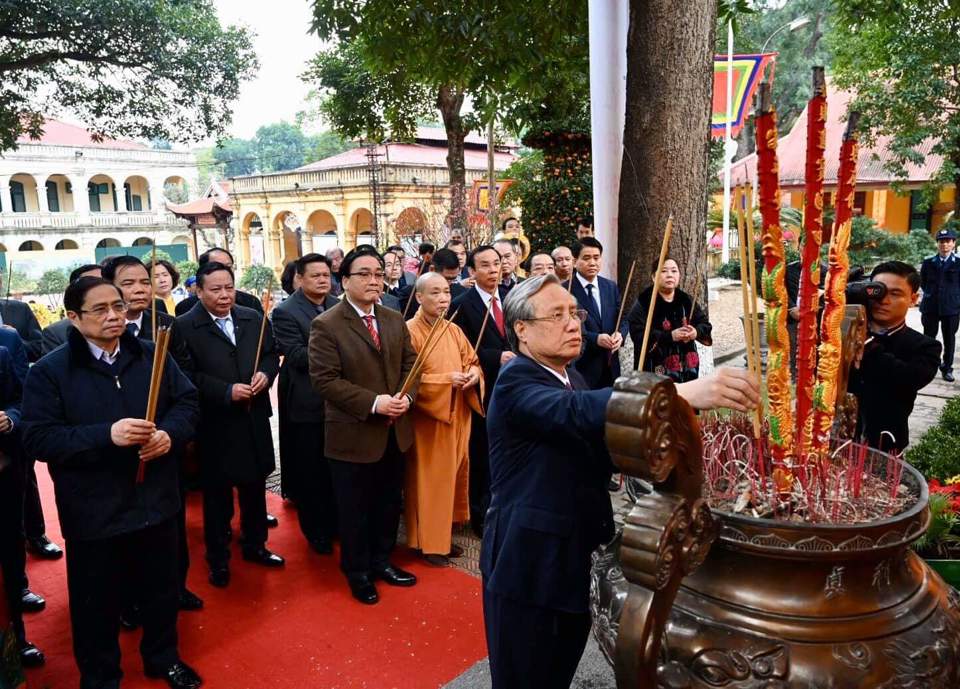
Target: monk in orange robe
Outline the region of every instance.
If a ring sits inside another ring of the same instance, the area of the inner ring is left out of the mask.
[[[450,321],[439,324],[434,341],[427,350],[416,401],[411,411],[414,431],[414,442],[407,454],[405,497],[405,515],[408,546],[421,551],[426,561],[434,566],[447,566],[451,552],[453,523],[469,520],[468,479],[468,443],[471,425],[471,408],[482,414],[483,379],[476,353],[459,327]],[[429,272],[417,279],[415,296],[421,308],[407,323],[414,348],[419,352],[425,347],[432,326],[447,311],[451,300],[449,284],[440,273]]]

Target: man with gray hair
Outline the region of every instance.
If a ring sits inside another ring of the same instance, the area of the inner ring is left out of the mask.
[[[589,390],[583,378],[570,364],[580,355],[582,340],[581,324],[586,315],[556,276],[550,274],[526,280],[513,288],[504,305],[507,336],[518,356],[501,367],[487,412],[492,499],[486,517],[480,564],[483,581],[483,606],[493,689],[527,686],[537,677],[537,686],[556,688],[569,686],[585,646],[591,623],[588,605],[591,552],[613,536],[613,518],[607,487],[613,468],[605,443],[606,408],[613,388]],[[718,369],[713,375],[676,386],[679,393],[697,410],[722,406],[744,411],[755,408],[759,400],[758,383],[744,370]]]
[[[330,292],[333,296],[338,297],[343,293],[343,289],[339,279],[339,269],[344,257],[344,251],[339,247],[333,247],[325,252],[326,258],[330,261],[331,271],[331,288]]]

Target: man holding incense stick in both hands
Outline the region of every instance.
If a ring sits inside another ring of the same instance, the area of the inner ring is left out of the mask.
[[[607,486],[613,468],[605,444],[606,409],[613,388],[589,390],[583,376],[571,365],[580,354],[582,341],[581,324],[587,316],[555,275],[530,278],[513,289],[506,301],[506,329],[518,357],[504,366],[495,384],[487,416],[489,438],[492,498],[485,528],[480,564],[483,580],[484,615],[493,689],[535,686],[554,688],[569,686],[585,646],[591,623],[588,605],[591,552],[614,535],[612,511]],[[744,411],[757,407],[760,383],[746,371],[720,368],[710,376],[677,385],[677,391],[697,410],[723,406]]]
[[[266,478],[275,468],[274,448],[270,424],[272,409],[268,391],[279,370],[279,361],[270,324],[260,312],[235,304],[234,272],[223,264],[208,262],[197,271],[197,303],[185,314],[175,319],[174,341],[180,340],[174,354],[182,361],[181,366],[194,381],[200,393],[201,416],[197,434],[197,451],[200,459],[203,494],[204,532],[210,584],[223,588],[230,583],[230,523],[233,512],[233,488],[238,491],[241,531],[242,559],[268,567],[282,567],[285,563],[283,558],[267,549]]]
[[[401,314],[378,304],[385,273],[383,259],[372,246],[361,246],[347,253],[340,266],[340,279],[345,295],[341,302],[312,321],[309,343],[309,369],[313,387],[325,401],[325,453],[328,459],[337,503],[341,551],[340,565],[355,598],[365,604],[376,604],[380,598],[374,582],[380,580],[392,586],[414,586],[417,577],[393,565],[390,560],[399,525],[405,453],[414,441],[409,411],[417,384],[404,388],[417,357]]]
[[[154,344],[136,338],[124,328],[127,306],[115,285],[101,278],[83,277],[67,287],[63,304],[73,324],[67,342],[32,367],[25,384],[22,422],[24,447],[49,465],[65,544],[73,646],[83,689],[118,689],[122,675],[118,639],[122,590],[136,590],[142,613],[143,635],[140,647],[146,676],[165,679],[173,688],[195,688],[202,683],[197,673],[180,660],[177,648],[178,580],[178,540],[176,516],[181,506],[176,455],[193,436],[198,414],[198,392],[170,357],[166,357],[156,395],[156,422],[145,421],[153,375]],[[141,462],[146,463],[142,483],[136,480]]]
[[[460,551],[452,546],[451,533],[453,523],[469,520],[468,479],[468,447],[471,428],[471,411],[482,414],[483,380],[478,358],[471,344],[457,325],[448,322],[436,323],[446,315],[451,302],[450,285],[440,272],[427,272],[415,282],[415,296],[421,308],[407,324],[413,344],[422,360],[417,399],[412,413],[414,442],[407,454],[408,460],[404,510],[408,546],[420,551],[427,562],[434,566],[447,566],[449,556],[459,557]],[[430,332],[437,327],[432,339]]]

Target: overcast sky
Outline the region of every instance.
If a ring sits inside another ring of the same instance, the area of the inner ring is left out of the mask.
[[[233,0],[214,0],[222,25],[238,24],[248,26],[254,33],[254,48],[259,58],[260,68],[257,77],[241,85],[240,98],[234,103],[233,120],[230,132],[234,137],[251,138],[259,126],[282,120],[292,121],[298,111],[302,110],[308,89],[299,77],[306,63],[320,48],[320,41],[307,31],[311,20],[311,5],[308,0],[267,0],[263,2],[249,2]]]

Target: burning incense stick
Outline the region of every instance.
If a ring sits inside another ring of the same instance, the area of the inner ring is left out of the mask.
[[[667,224],[663,238],[652,290],[651,299],[648,308],[641,350],[639,356],[637,370],[642,371],[644,367],[649,339],[652,323],[654,309],[658,295],[658,284],[668,250],[673,226],[673,214],[671,213],[668,218]]]
[[[749,291],[751,287],[749,281],[749,268],[747,267],[746,234],[745,222],[743,205],[744,195],[741,187],[737,187],[734,194],[734,202],[736,210],[739,250],[742,301],[744,314],[743,318],[744,334],[746,347],[747,367],[751,374],[758,375],[759,369],[755,360],[756,356],[755,345],[753,338],[754,329],[753,324],[753,315],[750,305]],[[760,413],[759,406],[755,413],[751,415],[753,425],[754,437],[757,441],[760,437]]]
[[[475,356],[477,354],[477,350],[482,340],[484,333],[492,308],[494,297],[491,298],[488,303],[478,336],[476,341],[473,345],[473,352]]]
[[[161,384],[164,370],[169,342],[169,328],[164,327],[154,334],[155,343],[145,419],[150,422],[155,421]],[[140,483],[144,482],[146,462],[141,460],[138,467],[136,482]]]
[[[760,348],[759,314],[757,300],[756,258],[755,249],[755,234],[753,218],[753,197],[752,188],[748,183],[745,187],[746,199],[746,213],[747,251],[749,262],[750,295],[751,315],[751,322],[753,343],[756,350],[754,361],[756,375],[759,381],[762,372],[762,359]]]

